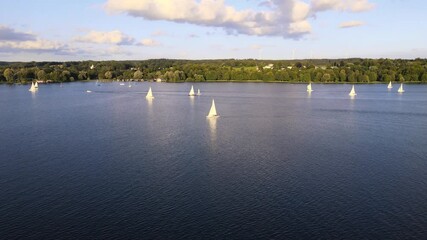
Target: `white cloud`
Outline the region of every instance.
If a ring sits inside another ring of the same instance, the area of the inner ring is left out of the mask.
[[[132,37],[128,36],[117,30],[113,31],[107,32],[94,31],[91,31],[84,36],[82,36],[75,38],[75,41],[82,42],[92,43],[105,44],[128,45],[132,45],[134,43],[134,39]]]
[[[347,22],[343,22],[338,26],[341,28],[349,28],[356,27],[364,25],[364,22],[358,21],[349,21]]]
[[[240,34],[262,36],[281,36],[285,38],[297,38],[303,35],[311,32],[311,26],[308,19],[313,16],[318,12],[330,10],[339,11],[361,12],[372,9],[375,6],[367,0],[311,0],[309,5],[306,0],[268,0],[260,1],[261,8],[268,10],[238,9],[228,4],[223,0],[182,0],[178,1],[166,0],[108,0],[104,8],[111,13],[123,13],[135,17],[140,17],[149,20],[163,20],[181,23],[189,23],[197,25],[223,28],[228,34]]]
[[[367,0],[311,0],[311,5],[312,11],[313,13],[322,11],[333,10],[341,11],[358,12],[368,11],[372,9],[373,9],[374,5]]]
[[[28,52],[40,53],[47,52],[53,52],[59,54],[67,54],[70,52],[74,51],[64,44],[59,42],[41,39],[34,34],[16,31],[15,29],[5,26],[0,26],[0,53],[5,53]]]
[[[31,50],[58,50],[64,47],[64,45],[56,42],[45,40],[35,40],[33,41],[4,41],[0,42],[0,49],[12,49]]]
[[[36,40],[36,36],[34,34],[22,32],[19,32],[14,29],[11,28],[3,25],[0,25],[0,41],[32,41]]]
[[[257,11],[249,9],[242,10],[238,10],[232,6],[226,4],[224,0],[182,0],[178,1],[162,0],[109,0],[106,4],[106,10],[113,13],[124,13],[136,17],[140,17],[150,20],[164,20],[182,23],[189,23],[199,25],[214,27],[220,27],[224,29],[230,34],[240,34],[264,36],[282,36],[287,38],[298,37],[310,31],[309,23],[306,21],[309,15],[310,6],[301,0],[271,0],[271,10],[265,11]]]
[[[146,46],[151,47],[160,46],[160,43],[152,39],[143,39],[143,41],[142,39],[138,45],[142,46]]]

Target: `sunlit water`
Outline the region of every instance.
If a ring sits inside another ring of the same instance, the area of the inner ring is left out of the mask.
[[[202,96],[190,98],[186,96],[192,84],[134,83],[131,88],[114,83],[105,83],[100,86],[91,83],[81,83],[41,85],[37,93],[28,93],[28,86],[0,86],[0,238],[60,239],[65,238],[104,239],[108,237],[119,239],[259,239],[312,238],[335,239],[391,239],[426,238],[427,231],[427,85],[406,85],[404,94],[397,94],[397,85],[389,92],[384,85],[356,85],[357,96],[352,100],[348,95],[351,85],[313,85],[314,92],[308,95],[303,84],[206,83],[193,85],[202,90]],[[212,98],[214,98],[220,118],[206,119]],[[151,85],[155,99],[147,102],[145,95]]]

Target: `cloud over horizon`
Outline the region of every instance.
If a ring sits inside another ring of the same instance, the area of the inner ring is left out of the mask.
[[[150,47],[160,46],[161,44],[155,40],[151,39],[142,39],[137,45],[141,46],[145,46]]]
[[[311,5],[313,13],[314,12],[318,12],[331,10],[342,11],[357,12],[361,12],[368,11],[374,8],[374,4],[371,3],[367,0],[311,0]]]
[[[161,1],[155,0],[107,0],[105,7],[106,11],[112,13],[123,13],[135,17],[140,17],[149,20],[164,20],[179,23],[188,23],[202,26],[223,28],[229,34],[240,34],[256,36],[279,36],[285,38],[298,38],[311,32],[311,25],[308,20],[318,12],[327,11],[339,11],[360,12],[370,10],[375,6],[367,0],[311,0],[309,4],[301,0],[269,0],[259,1],[261,6],[267,6],[269,10],[257,10],[249,9],[239,10],[232,6],[226,4],[225,0],[189,0],[171,1],[165,0]]]
[[[11,28],[3,25],[0,25],[0,41],[32,41],[36,40],[36,36],[33,34],[22,32],[18,32],[14,29]]]
[[[302,1],[294,0],[271,0],[274,5],[274,9],[270,11],[257,11],[250,9],[242,10],[238,10],[234,7],[226,4],[224,0],[203,0],[199,1],[193,0],[169,1],[145,0],[108,0],[105,7],[108,12],[117,13],[124,13],[134,17],[141,17],[148,20],[165,20],[180,23],[189,23],[197,25],[223,28],[228,34],[240,34],[262,36],[282,36],[288,38],[294,38],[307,33],[311,32],[311,27],[307,20],[309,12],[309,5]]]
[[[338,26],[341,28],[350,28],[362,26],[364,25],[364,22],[360,21],[346,21],[348,22],[343,22]]]
[[[0,52],[5,53],[27,52],[42,53],[46,52],[50,52],[58,54],[67,54],[73,51],[65,44],[60,43],[56,41],[47,40],[38,38],[38,35],[22,32],[17,31],[14,29],[6,26],[0,25]]]
[[[103,44],[107,44],[126,45],[130,45],[134,44],[135,40],[131,37],[117,30],[113,30],[115,31],[106,32],[96,31],[91,31],[85,35],[83,36],[76,37],[74,40],[78,42],[92,43]]]

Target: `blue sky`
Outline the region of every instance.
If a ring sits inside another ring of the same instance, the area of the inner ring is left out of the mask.
[[[161,58],[200,59],[237,58],[285,59],[362,57],[373,58],[426,58],[427,18],[427,2],[419,0],[286,0],[67,0],[16,0],[3,2],[0,11],[0,61],[87,60],[123,60]]]

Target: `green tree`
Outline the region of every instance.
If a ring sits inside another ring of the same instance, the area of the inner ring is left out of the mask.
[[[60,80],[64,82],[69,81],[69,79],[71,76],[71,75],[70,71],[66,70],[62,71]]]
[[[49,75],[51,76],[49,77],[52,81],[56,82],[60,81],[61,76],[61,72],[59,70],[56,70],[52,71]]]
[[[81,80],[86,80],[88,77],[88,75],[86,71],[79,71],[78,75],[78,79]]]
[[[113,78],[113,73],[111,71],[107,71],[106,73],[105,71],[105,75],[104,73],[105,78],[110,80],[111,79]]]
[[[194,80],[197,82],[205,81],[205,79],[203,75],[199,74],[195,74],[194,76]]]
[[[134,75],[133,71],[127,70],[123,72],[123,78],[126,79],[132,79]]]
[[[367,74],[369,78],[370,81],[376,81],[378,80],[378,76],[376,72],[371,71],[370,70]]]
[[[302,82],[311,82],[311,76],[309,72],[304,72],[306,73],[301,73],[300,78]]]
[[[29,70],[25,68],[21,68],[16,74],[18,79],[17,80],[21,82],[26,82],[28,79],[28,74]]]
[[[331,75],[329,73],[325,73],[325,75],[324,73],[321,80],[324,82],[329,82],[331,79]]]
[[[46,72],[44,70],[40,70],[38,71],[37,72],[37,79],[40,80],[46,80]]]
[[[356,82],[356,77],[354,72],[352,71],[350,71],[347,76],[348,78],[348,82],[352,83]]]
[[[266,81],[274,81],[275,79],[275,77],[272,71],[268,71],[267,73],[263,75],[263,79],[261,80]]]
[[[10,83],[12,83],[14,80],[14,73],[12,69],[8,68],[6,68],[3,73],[4,77],[5,77],[7,82]]]
[[[143,73],[139,70],[138,70],[134,72],[133,77],[135,79],[139,80],[143,78]]]
[[[347,75],[345,71],[346,70],[340,70],[339,75],[339,81],[342,82],[346,82],[347,80]]]

